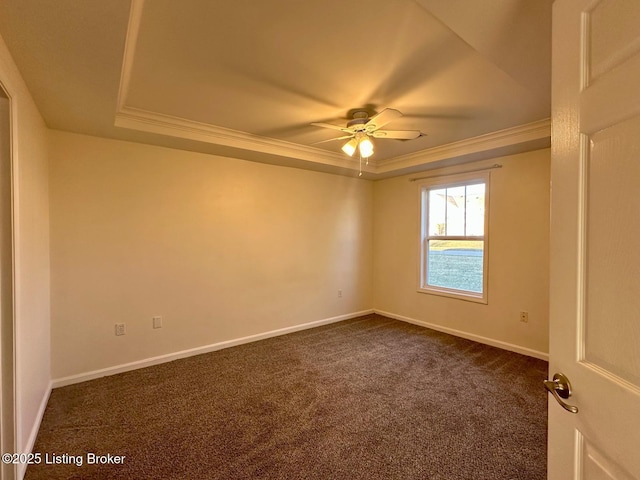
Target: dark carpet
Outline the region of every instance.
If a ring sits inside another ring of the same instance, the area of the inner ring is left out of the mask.
[[[321,479],[546,480],[546,395],[542,385],[548,371],[546,362],[376,315],[351,320],[53,390],[33,452],[42,453],[42,464],[28,466],[26,479]],[[88,454],[125,456],[122,464],[87,464]],[[81,461],[46,465],[45,460],[69,461],[65,454]]]

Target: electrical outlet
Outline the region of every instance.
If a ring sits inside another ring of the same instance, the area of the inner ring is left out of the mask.
[[[152,318],[153,324],[153,328],[155,329],[162,328],[162,317],[160,316],[155,316]]]
[[[125,324],[123,323],[117,323],[119,324],[115,324],[115,334],[116,336],[120,336],[125,335]]]
[[[520,321],[524,323],[528,323],[529,319],[529,315],[528,312],[524,311],[523,311],[521,312],[520,313]]]
[[[340,288],[338,291],[338,298],[342,298],[342,291]]]

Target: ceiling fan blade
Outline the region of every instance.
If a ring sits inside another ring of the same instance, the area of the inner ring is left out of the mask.
[[[311,125],[317,126],[319,127],[332,129],[342,131],[347,133],[351,133],[351,131],[349,128],[331,124],[327,123],[311,123]]]
[[[377,114],[367,121],[366,126],[370,129],[378,129],[390,122],[398,118],[402,117],[402,113],[397,110],[388,108]]]
[[[329,142],[338,140],[342,140],[346,139],[351,138],[354,136],[352,135],[346,135],[344,136],[338,137],[320,141],[312,143],[311,145],[314,145]]]
[[[374,131],[370,134],[375,138],[403,139],[404,140],[414,139],[424,135],[424,134],[419,131],[403,131],[379,130]]]

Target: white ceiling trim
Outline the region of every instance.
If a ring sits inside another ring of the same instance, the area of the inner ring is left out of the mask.
[[[116,113],[115,122],[116,127],[128,128],[158,134],[168,135],[185,139],[198,141],[281,156],[299,159],[329,165],[354,169],[358,169],[359,161],[346,155],[266,137],[258,136],[234,130],[172,116],[124,106]]]
[[[524,125],[513,127],[448,144],[439,146],[413,153],[396,157],[382,162],[378,162],[376,173],[384,173],[417,166],[425,164],[503,148],[538,140],[550,139],[551,133],[551,119],[545,119]]]
[[[117,112],[120,112],[126,105],[126,99],[128,95],[131,76],[140,27],[141,20],[144,3],[144,0],[131,0],[131,4],[124,51],[120,81],[117,100]]]

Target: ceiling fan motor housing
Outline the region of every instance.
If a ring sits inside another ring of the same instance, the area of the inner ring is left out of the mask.
[[[353,113],[353,119],[347,123],[347,128],[352,128],[355,132],[364,131],[368,128],[365,126],[369,119],[368,113],[365,111],[357,111]]]

